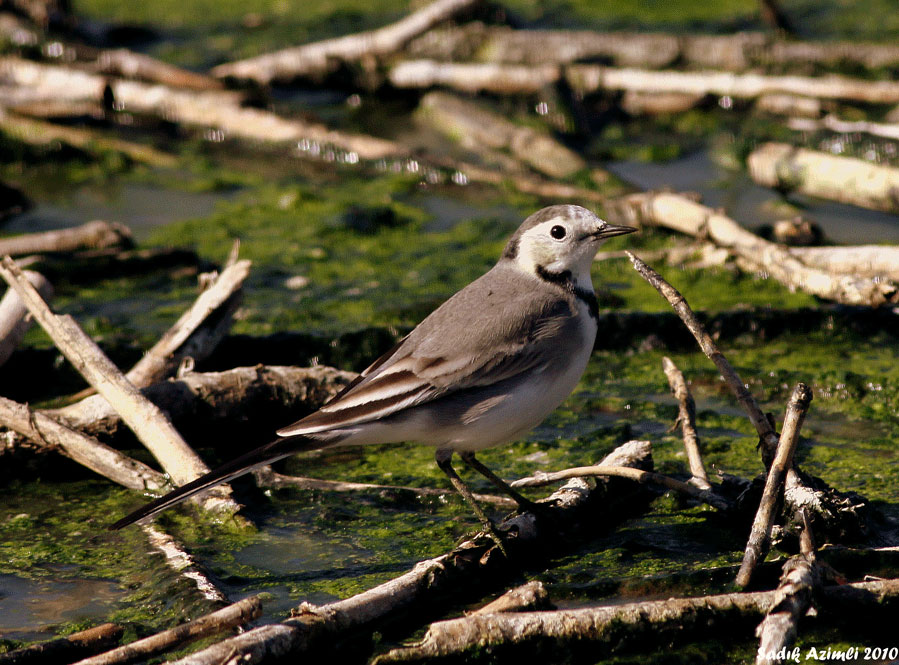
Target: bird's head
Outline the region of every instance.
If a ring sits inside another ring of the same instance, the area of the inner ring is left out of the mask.
[[[539,210],[524,221],[506,245],[502,260],[513,262],[517,268],[525,272],[535,274],[541,269],[550,273],[558,274],[568,271],[576,283],[586,286],[590,283],[590,266],[601,244],[608,238],[633,232],[638,229],[626,226],[618,226],[609,224],[585,208],[574,205],[556,205]]]

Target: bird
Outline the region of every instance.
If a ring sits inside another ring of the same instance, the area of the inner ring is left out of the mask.
[[[212,487],[299,452],[341,446],[412,442],[434,446],[436,463],[501,548],[495,528],[452,465],[454,454],[525,509],[535,506],[475,458],[478,451],[515,440],[542,422],[574,389],[588,363],[598,330],[598,306],[589,270],[600,245],[609,238],[637,231],[632,227],[609,224],[588,209],[572,204],[548,206],[528,216],[511,237],[494,267],[449,298],[387,352],[378,358],[319,410],[276,432],[279,438],[245,454],[151,502],[109,526],[114,530],[150,517]]]

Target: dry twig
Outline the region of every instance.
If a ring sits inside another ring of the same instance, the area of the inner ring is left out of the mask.
[[[110,623],[106,623],[86,630],[77,632],[64,637],[0,654],[0,665],[65,665],[85,656],[91,655],[109,648],[118,642],[124,631],[123,627]]]
[[[157,407],[145,399],[70,316],[58,316],[53,313],[30,283],[25,279],[15,262],[7,256],[3,259],[0,274],[20,296],[35,318],[66,357],[85,378],[119,413],[124,420],[178,484],[184,484],[208,472],[208,468],[189,446]],[[230,497],[230,488],[204,499],[203,504],[209,508],[236,512],[238,507]]]
[[[711,486],[703,464],[697,436],[695,423],[696,415],[695,403],[686,383],[683,374],[668,357],[663,357],[662,364],[671,389],[678,401],[679,413],[677,421],[680,425],[692,477],[690,482],[701,490],[710,490]]]
[[[8,237],[0,239],[0,255],[18,256],[51,252],[68,252],[88,248],[92,249],[127,246],[131,244],[131,234],[128,228],[120,224],[101,221],[92,221],[77,227],[52,231]]]
[[[750,264],[751,269],[763,271],[789,287],[798,288],[817,296],[845,304],[877,307],[886,304],[899,302],[899,286],[890,282],[861,278],[854,275],[835,274],[807,266],[792,254],[790,249],[767,241],[745,230],[736,222],[722,213],[677,194],[661,192],[637,194],[625,197],[616,203],[619,213],[640,223],[659,225],[698,237],[707,236],[717,244],[734,252]]]
[[[840,156],[781,143],[769,142],[758,147],[747,157],[747,167],[753,179],[760,185],[787,190],[796,190],[808,195],[834,200],[862,207],[889,212],[899,212],[899,169],[888,166],[873,164],[864,160],[851,157]]]
[[[756,659],[756,665],[773,665],[783,662],[781,655],[794,644],[798,633],[798,623],[810,609],[814,595],[818,592],[822,581],[822,574],[817,564],[814,546],[807,519],[802,533],[800,554],[792,557],[784,564],[780,582],[772,605],[762,623],[757,627],[756,635],[761,639]]]
[[[0,302],[0,367],[6,362],[21,342],[25,334],[32,324],[28,311],[21,299],[13,289],[8,289]],[[53,288],[51,283],[41,274],[31,271],[24,271],[25,277],[45,300],[51,299],[53,295]]]
[[[805,383],[799,383],[794,389],[787,406],[786,415],[774,458],[770,465],[759,507],[752,525],[742,564],[736,578],[736,584],[742,588],[749,584],[756,563],[764,558],[768,547],[768,541],[773,523],[775,506],[781,492],[786,474],[792,465],[793,455],[799,440],[799,432],[812,399],[812,391]]]
[[[312,43],[217,66],[211,71],[215,77],[255,81],[264,85],[277,81],[288,81],[302,77],[320,77],[331,72],[341,65],[390,54],[399,50],[409,41],[439,23],[447,20],[477,5],[481,0],[437,0],[393,24],[375,30]]]
[[[652,285],[672,306],[697,341],[702,351],[715,364],[724,380],[746,412],[755,427],[766,450],[773,456],[778,442],[778,437],[746,385],[718,348],[683,296],[654,270],[632,253],[627,252],[637,272]]]
[[[73,460],[99,474],[125,487],[141,491],[152,491],[166,489],[170,483],[162,474],[83,433],[68,427],[39,411],[32,411],[26,406],[0,396],[0,423],[40,446],[47,447],[57,447]]]
[[[348,634],[374,630],[380,622],[408,614],[424,606],[433,607],[435,594],[446,594],[457,599],[476,586],[484,593],[484,572],[494,584],[502,575],[508,563],[491,540],[480,534],[473,539],[465,541],[450,553],[434,559],[420,562],[410,571],[399,577],[348,599],[322,606],[305,603],[299,608],[297,616],[282,623],[261,627],[211,646],[178,661],[178,665],[208,665],[238,659],[244,665],[264,662],[268,658],[295,656],[339,635],[345,640]],[[575,479],[541,503],[545,510],[552,513],[556,524],[574,519],[602,496],[611,501],[609,481],[599,482],[593,490],[584,480]],[[507,548],[521,554],[539,547],[545,537],[557,543],[556,529],[548,525],[541,527],[535,515],[522,512],[504,521],[499,528],[516,532],[518,537],[507,541]],[[649,442],[630,442],[621,446],[602,461],[609,464],[644,466],[651,462]],[[595,514],[591,520],[591,528],[595,528]]]
[[[121,665],[139,660],[144,661],[188,642],[225,631],[248,623],[261,615],[262,605],[259,595],[242,600],[211,613],[197,618],[176,627],[136,641],[107,652],[79,661],[75,665]]]
[[[600,476],[609,476],[627,478],[640,483],[650,483],[659,485],[679,492],[725,511],[730,509],[730,504],[725,500],[709,489],[701,489],[695,486],[658,473],[626,467],[620,467],[604,465],[577,467],[551,473],[539,472],[531,477],[522,478],[511,483],[511,487],[536,487],[572,478]]]

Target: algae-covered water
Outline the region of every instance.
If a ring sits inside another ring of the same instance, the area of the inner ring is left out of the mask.
[[[7,233],[58,228],[102,215],[131,225],[140,246],[190,246],[206,261],[222,262],[236,239],[253,267],[233,332],[255,336],[294,330],[332,341],[327,360],[356,371],[450,295],[489,268],[522,218],[551,202],[505,189],[424,177],[414,162],[380,165],[338,165],[295,153],[185,136],[157,141],[180,157],[177,170],[150,169],[98,154],[58,154],[13,150],[0,166],[3,179],[19,184],[38,204],[31,213],[8,222]],[[125,624],[130,637],[147,634],[209,610],[189,583],[171,574],[137,528],[111,533],[105,526],[145,500],[63,461],[51,460],[48,467],[5,473],[0,501],[0,648],[9,648],[110,620]],[[255,528],[212,521],[187,509],[164,513],[158,523],[188,548],[231,600],[265,592],[264,621],[278,620],[304,599],[316,603],[347,597],[406,571],[421,559],[442,554],[478,524],[454,495],[422,499],[377,491],[343,494],[282,489],[261,492],[247,480],[234,485]],[[850,326],[851,314],[837,310],[813,325],[754,328],[751,324],[723,333],[719,343],[761,405],[780,421],[789,393],[798,380],[810,384],[815,395],[797,453],[802,468],[842,490],[862,493],[888,518],[899,519],[899,348],[896,325]],[[478,456],[505,479],[595,462],[629,438],[650,439],[657,471],[686,479],[687,464],[661,362],[666,354],[685,372],[697,401],[699,433],[708,470],[752,478],[762,470],[753,429],[707,359],[691,345],[668,346],[655,331],[633,328],[602,331],[585,377],[570,399],[525,439]],[[712,106],[678,117],[635,122],[611,118],[584,151],[627,183],[640,188],[666,185],[697,190],[751,229],[796,210],[811,216],[835,242],[897,242],[899,218],[780,194],[751,185],[740,162],[748,147],[768,137],[814,143],[828,138],[794,133],[746,111]],[[664,493],[618,528],[578,544],[545,569],[525,573],[545,582],[558,605],[728,590],[731,577],[700,572],[739,563],[747,534],[709,508]],[[199,68],[293,43],[381,25],[405,13],[405,1],[353,2],[118,2],[83,0],[77,4],[99,35],[118,21],[148,28],[138,48],[178,64]],[[54,309],[71,314],[124,365],[169,327],[196,295],[194,272],[164,271],[81,284],[58,283]],[[541,26],[723,31],[758,27],[755,1],[657,3],[622,7],[574,1],[509,4],[518,21]],[[796,322],[795,310],[821,304],[765,278],[712,267],[656,266],[696,309],[712,316],[750,308],[771,309]],[[348,450],[289,460],[281,470],[319,478],[416,487],[447,487],[429,449],[409,444]],[[351,99],[345,90],[317,96],[283,91],[278,102],[295,111],[316,113],[343,128],[392,136],[415,131],[414,100]],[[799,1],[783,4],[801,18],[806,37],[888,39],[899,35],[899,18],[877,0],[827,8]],[[670,308],[622,259],[596,263],[593,278],[605,311],[664,313]],[[749,634],[738,646],[694,645],[668,662],[751,662],[754,645]],[[26,398],[35,403],[79,388],[61,360],[42,365],[47,392]],[[653,250],[683,241],[671,234],[650,230],[609,242],[604,249]],[[212,466],[227,459],[227,451],[264,441],[220,441],[197,435],[188,440]],[[537,123],[531,102],[486,101],[510,115]],[[802,643],[817,646],[859,640],[859,636],[808,633]],[[34,328],[25,339],[28,349],[49,347],[45,334]],[[264,359],[289,363],[309,356],[300,348],[290,357]],[[467,476],[476,491],[490,492],[484,480]],[[0,386],[19,381],[0,371]],[[847,151],[867,150],[861,137]],[[877,145],[889,163],[889,141]]]

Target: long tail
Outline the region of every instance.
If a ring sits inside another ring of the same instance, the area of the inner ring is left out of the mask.
[[[287,457],[297,452],[327,447],[332,444],[326,441],[320,441],[301,436],[278,439],[249,452],[225,464],[161,497],[150,502],[108,527],[111,530],[117,530],[167,509],[220,484],[228,482],[255,469]]]

